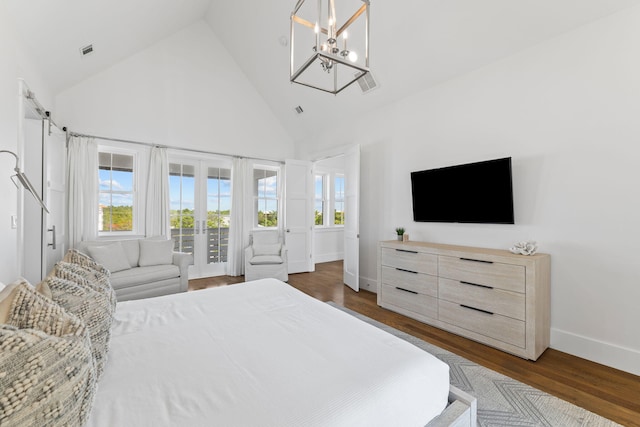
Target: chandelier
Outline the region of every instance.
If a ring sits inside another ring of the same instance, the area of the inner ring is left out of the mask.
[[[290,31],[290,81],[327,92],[337,94],[369,72],[369,0],[299,0],[291,14]]]

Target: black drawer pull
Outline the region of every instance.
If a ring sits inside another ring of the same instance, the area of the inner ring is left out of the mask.
[[[413,271],[405,269],[397,268],[395,269],[398,271],[400,271],[414,274],[418,274],[418,272]]]
[[[473,310],[487,314],[492,315],[495,313],[489,311],[480,309],[462,304],[460,304],[461,307]]]
[[[396,251],[401,252],[417,254],[419,252],[415,251],[402,249],[395,249]]]
[[[461,257],[460,260],[467,261],[476,262],[480,263],[493,264],[493,262],[492,261],[480,260],[468,258],[465,258]]]
[[[395,288],[395,289],[417,295],[418,293],[419,292],[412,291],[404,288],[398,287]]]
[[[469,285],[483,288],[490,289],[495,289],[491,286],[490,286],[479,284],[464,281],[460,281],[461,284]]]

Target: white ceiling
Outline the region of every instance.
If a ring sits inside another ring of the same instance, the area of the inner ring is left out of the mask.
[[[548,39],[631,6],[639,4],[639,0],[371,0],[371,70],[381,86],[364,96],[356,84],[336,96],[289,83],[288,74],[289,48],[281,45],[278,38],[289,35],[289,17],[296,0],[261,1],[257,0],[1,0],[13,18],[20,34],[55,92],[63,90],[192,23],[204,18],[295,141],[300,141],[319,127],[342,121],[402,98],[413,92],[436,85],[484,66]],[[78,48],[89,43],[94,43],[95,53],[82,60]],[[293,109],[300,104],[305,112],[298,116]]]

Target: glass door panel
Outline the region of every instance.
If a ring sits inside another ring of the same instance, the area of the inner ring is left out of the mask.
[[[196,255],[195,240],[196,223],[195,210],[196,193],[195,180],[195,172],[196,166],[192,164],[170,163],[169,167],[170,183],[170,216],[171,236],[174,241],[174,250],[188,253]]]
[[[231,198],[231,170],[227,168],[213,167],[207,167],[207,212],[206,227],[207,249],[207,263],[222,263],[227,261],[227,254],[230,220]]]

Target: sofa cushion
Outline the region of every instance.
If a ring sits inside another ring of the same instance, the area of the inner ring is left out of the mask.
[[[271,255],[280,255],[282,245],[279,242],[274,244],[253,244],[253,250],[254,256]]]
[[[89,254],[97,263],[101,264],[112,273],[128,269],[132,267],[128,260],[121,242],[113,242],[98,246],[92,245],[88,247]]]
[[[138,239],[132,239],[128,240],[124,240],[120,241],[128,260],[131,267],[137,267],[138,265],[140,250],[139,243]]]
[[[111,275],[111,284],[115,290],[122,289],[131,286],[180,277],[180,271],[178,267],[172,264],[162,265],[140,267],[134,268],[117,272]]]
[[[84,323],[54,302],[37,292],[28,282],[21,280],[8,295],[2,295],[12,301],[6,324],[0,325],[0,402],[0,425],[15,426],[41,426],[84,425],[90,412],[95,390],[95,374],[88,333]]]
[[[255,256],[250,259],[249,263],[252,265],[263,265],[282,264],[283,260],[280,256],[274,255],[258,255],[260,256]]]
[[[173,256],[173,247],[174,245],[173,240],[142,239],[139,241],[140,249],[140,255],[138,265],[141,267],[152,266],[157,265],[172,264]]]

